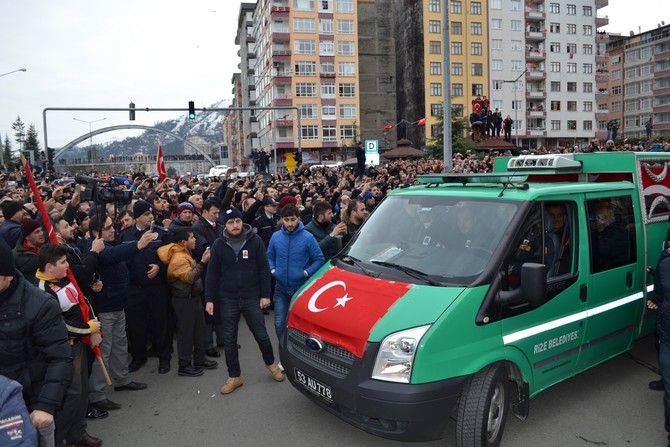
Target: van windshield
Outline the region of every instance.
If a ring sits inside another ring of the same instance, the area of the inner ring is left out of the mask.
[[[472,281],[484,270],[518,209],[518,204],[513,202],[472,200],[452,197],[392,196],[386,198],[368,219],[344,254],[366,264],[366,269],[390,268],[405,272],[409,277],[419,278],[419,274],[425,275],[427,282],[440,282],[466,284]]]

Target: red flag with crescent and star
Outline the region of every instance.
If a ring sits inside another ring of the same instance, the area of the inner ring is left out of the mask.
[[[412,286],[412,284],[364,276],[333,267],[301,293],[300,297],[292,306],[288,320],[288,326],[341,347],[351,352],[357,357],[362,358],[372,329],[376,324],[401,297],[405,295]]]
[[[167,178],[167,173],[165,165],[163,156],[162,147],[163,146],[159,145],[156,160],[156,167],[159,179],[159,182],[161,182]]]

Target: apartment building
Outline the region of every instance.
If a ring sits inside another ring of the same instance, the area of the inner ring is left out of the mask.
[[[235,105],[246,110],[239,111],[239,124],[242,128],[240,133],[243,137],[243,157],[250,158],[252,151],[259,148],[257,111],[252,109],[257,106],[254,75],[257,61],[256,54],[256,40],[253,28],[254,12],[256,8],[256,3],[241,3],[238,18],[238,27],[235,42],[240,48],[238,52],[240,59],[238,66],[241,75],[237,78],[238,82],[235,86],[235,94],[237,98],[242,100]]]

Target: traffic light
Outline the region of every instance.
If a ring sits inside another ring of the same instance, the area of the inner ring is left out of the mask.
[[[302,163],[302,155],[300,151],[299,150],[295,150],[293,153],[293,157],[295,161],[297,166],[300,166]]]
[[[129,112],[129,119],[130,121],[134,121],[135,119],[135,104],[132,102],[129,103],[129,108],[131,109]]]
[[[195,119],[196,115],[195,110],[194,101],[189,101],[188,106],[189,109],[188,114],[188,118],[191,119]]]
[[[54,171],[54,167],[55,149],[48,146],[46,156],[47,154],[47,170],[49,171]]]

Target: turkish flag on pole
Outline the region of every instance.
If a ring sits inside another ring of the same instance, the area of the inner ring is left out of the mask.
[[[394,125],[387,125],[385,126],[384,126],[383,130],[386,131],[391,130],[396,126]]]
[[[351,352],[357,357],[362,358],[372,329],[394,304],[399,299],[408,292],[412,284],[369,277],[352,273],[333,267],[301,293],[300,298],[295,302],[290,311],[287,325],[310,335],[318,336],[323,340],[341,347]]]
[[[423,118],[419,120],[418,119],[417,125],[422,126],[424,126],[426,123],[426,119],[425,117]]]
[[[167,174],[163,156],[162,148],[159,144],[156,160],[156,167],[159,179],[159,182],[162,182],[166,177],[167,179]]]

